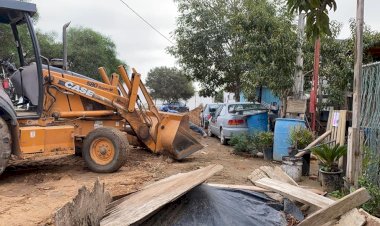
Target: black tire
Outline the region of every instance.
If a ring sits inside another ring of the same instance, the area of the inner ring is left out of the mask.
[[[7,166],[8,161],[10,157],[12,149],[11,140],[11,134],[8,126],[4,119],[0,118],[0,147],[1,145],[0,152],[0,175],[2,174]]]
[[[89,133],[83,142],[82,155],[83,158],[90,170],[95,172],[102,173],[111,173],[116,171],[122,167],[125,163],[127,159],[127,152],[129,148],[129,144],[126,135],[117,129],[108,127],[102,127],[94,130]],[[99,150],[99,146],[95,146],[102,140],[105,142],[110,142],[106,144],[109,144],[108,148],[113,148],[113,155],[102,164],[101,163],[103,155],[106,159],[108,157],[105,155],[110,153],[109,149],[103,151],[104,149]],[[95,158],[100,156],[100,160]],[[102,151],[105,152],[107,153],[102,153]],[[98,147],[98,149],[95,148]]]

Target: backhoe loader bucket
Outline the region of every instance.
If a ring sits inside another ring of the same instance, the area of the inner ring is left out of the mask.
[[[189,122],[189,117],[186,115],[182,116],[177,114],[161,113],[167,117],[167,119],[161,134],[161,141],[163,149],[168,152],[170,156],[177,160],[183,159],[193,153],[205,147],[199,143],[190,133]]]

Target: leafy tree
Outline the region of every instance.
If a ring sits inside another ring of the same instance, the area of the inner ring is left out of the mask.
[[[181,99],[186,100],[190,99],[194,94],[194,88],[191,81],[187,78],[183,72],[175,68],[163,67],[157,67],[150,70],[147,75],[146,86],[150,89],[150,93],[154,99],[160,99],[168,102],[177,101]]]
[[[252,65],[250,70],[243,74],[243,79],[246,81],[243,88],[247,96],[251,96],[255,94],[257,86],[265,86],[272,90],[275,95],[281,98],[282,104],[285,110],[288,96],[292,94],[294,82],[293,76],[296,68],[295,61],[297,54],[297,36],[295,26],[292,24],[293,20],[293,16],[287,12],[281,2],[276,2],[270,3],[266,1],[258,1],[262,4],[252,4],[248,10],[253,11],[254,20],[256,25],[253,28],[253,34],[249,35],[248,44],[250,49],[252,49],[248,57],[249,61]]]
[[[288,10],[292,13],[296,12],[298,13],[305,12],[306,16],[306,26],[305,28],[307,37],[311,38],[313,41],[319,37],[324,35],[331,36],[332,34],[331,30],[329,25],[330,25],[328,14],[328,10],[334,9],[332,10],[336,11],[337,7],[336,0],[287,0]]]
[[[242,85],[241,76],[246,70],[247,66],[247,61],[245,58],[247,53],[244,49],[247,43],[242,33],[251,31],[245,22],[241,21],[243,17],[242,13],[244,1],[204,0],[176,0],[180,15],[177,20],[177,28],[174,33],[177,44],[168,51],[178,58],[180,64],[191,78],[200,82],[201,89],[200,94],[204,96],[212,96],[216,94],[217,90],[223,89],[230,92],[234,92],[237,99],[238,100]]]
[[[102,66],[106,68],[108,72],[114,72],[118,66],[124,63],[117,58],[116,46],[112,40],[104,35],[89,28],[75,27],[68,30],[67,38],[68,42],[68,58],[70,70],[77,72],[96,79],[100,80],[100,76],[97,71],[98,68]]]

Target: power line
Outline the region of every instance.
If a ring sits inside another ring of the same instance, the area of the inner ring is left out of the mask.
[[[118,0],[121,2],[127,7],[136,15],[142,20],[150,27],[155,31],[169,42],[174,45],[174,43],[168,38],[157,29],[145,19],[140,15],[125,2],[122,0]]]

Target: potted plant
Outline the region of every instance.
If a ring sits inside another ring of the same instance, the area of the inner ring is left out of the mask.
[[[318,147],[312,149],[312,153],[319,159],[320,163],[320,167],[319,171],[321,175],[322,185],[324,191],[330,192],[338,190],[342,187],[343,183],[343,178],[342,176],[343,170],[339,168],[338,163],[339,159],[345,155],[347,151],[346,146],[334,145],[336,146],[330,146],[325,144]]]
[[[298,126],[294,126],[296,127],[291,128],[289,136],[289,142],[291,146],[292,149],[297,151],[305,148],[314,140],[313,133],[308,129],[304,127]]]
[[[273,146],[274,136],[272,132],[260,132],[256,134],[255,134],[257,138],[256,137],[256,141],[257,149],[259,150],[263,153],[264,157],[264,160],[273,160]]]

